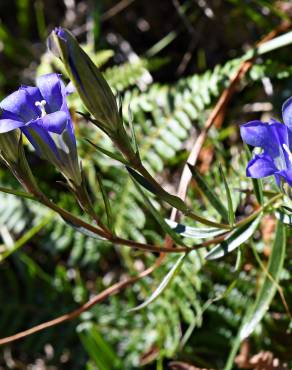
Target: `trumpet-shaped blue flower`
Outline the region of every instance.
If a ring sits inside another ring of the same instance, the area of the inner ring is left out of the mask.
[[[67,91],[58,74],[53,73],[42,76],[38,78],[36,87],[28,86],[22,86],[16,91],[7,97],[0,103],[0,107],[2,112],[0,119],[0,134],[8,132],[19,128],[25,135],[36,150],[39,155],[52,163],[70,180],[77,184],[81,183],[81,178],[76,146],[76,142],[71,118],[66,100]]]
[[[254,147],[259,147],[263,149],[262,153],[254,156],[254,157],[248,164],[246,172],[248,177],[257,178],[268,177],[266,176],[274,175],[278,185],[280,185],[282,179],[292,187],[292,97],[283,103],[282,113],[284,124],[283,124],[272,119],[269,123],[258,121],[252,121],[245,124],[240,127],[240,130],[243,141]]]

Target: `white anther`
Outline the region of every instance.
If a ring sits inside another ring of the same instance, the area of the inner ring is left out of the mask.
[[[43,117],[47,114],[45,108],[45,106],[47,102],[44,100],[40,100],[42,101],[37,101],[35,102],[35,106],[37,106],[41,111],[41,117]]]
[[[286,144],[283,144],[283,147],[286,152],[288,155],[289,160],[292,164],[292,154],[289,148]]]

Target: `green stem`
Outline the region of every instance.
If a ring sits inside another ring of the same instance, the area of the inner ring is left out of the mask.
[[[38,196],[39,197],[35,199],[49,208],[53,210],[58,213],[61,217],[75,225],[79,225],[77,226],[83,227],[88,230],[103,238],[107,239],[108,237],[107,233],[104,231],[92,225],[73,215],[64,209],[60,207],[51,201],[44,195],[43,194]]]
[[[176,208],[180,211],[185,215],[199,222],[208,226],[220,228],[229,230],[232,227],[229,225],[215,222],[204,218],[195,213],[190,209],[187,206],[182,199],[176,196],[170,194],[164,190],[161,186],[152,176],[143,165],[141,162],[137,165],[133,166],[136,170],[140,172],[140,174],[148,180],[157,190],[158,194],[161,194],[164,200],[168,202],[172,206]]]
[[[248,223],[254,219],[263,211],[269,206],[276,201],[282,198],[283,196],[283,194],[281,193],[279,194],[278,194],[269,200],[266,204],[262,206],[256,211],[249,216],[238,222],[234,225],[233,229],[236,228],[240,227]]]

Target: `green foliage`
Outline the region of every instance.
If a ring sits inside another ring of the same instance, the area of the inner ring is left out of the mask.
[[[206,261],[206,250],[191,251],[181,262],[176,255],[168,255],[162,265],[151,275],[96,306],[75,321],[39,333],[12,347],[12,352],[19,352],[28,363],[39,357],[45,358],[44,347],[49,344],[54,348],[53,360],[46,360],[46,365],[74,369],[135,369],[144,366],[153,370],[155,361],[166,366],[168,359],[182,359],[203,367],[222,369],[245,312],[255,298],[259,277],[264,276],[249,248],[253,244],[265,263],[267,243],[263,241],[261,228],[255,222],[245,226],[244,231],[253,231],[244,238],[236,236],[234,248],[241,246],[242,260],[238,269],[235,252],[217,261]],[[17,243],[21,246],[0,265],[1,287],[0,292],[1,310],[0,327],[2,336],[9,335],[72,310],[115,282],[153,265],[156,256],[97,240],[74,230],[58,216],[37,203],[0,193],[0,244],[1,254],[13,249]],[[149,60],[143,57],[136,62],[105,67],[113,55],[113,51],[91,52],[94,62],[101,67],[113,90],[122,95],[124,119],[127,123],[129,105],[133,115],[133,125],[141,158],[146,167],[164,187],[175,193],[178,175],[190,149],[190,137],[195,136],[203,125],[211,108],[240,65],[242,59],[236,58],[205,72],[179,78],[171,83],[152,83],[152,71],[166,66],[163,58]],[[115,154],[117,150],[105,136],[82,117],[77,116],[74,112],[81,111],[79,97],[73,95],[70,99],[78,140],[78,150],[88,182],[89,193],[99,217],[106,223],[109,216],[102,199],[107,196],[111,206],[112,222],[117,235],[138,241],[162,245],[166,233],[172,234],[162,221],[169,216],[169,209],[154,199],[148,207],[121,163],[97,150],[84,139]],[[202,176],[223,208],[232,224],[231,207],[237,217],[245,217],[256,202],[250,193],[253,184],[245,176],[245,158],[239,146],[237,127],[231,123],[247,120],[254,112],[242,117],[242,106],[256,97],[260,100],[269,100],[262,92],[262,80],[268,79],[277,86],[287,86],[285,79],[291,78],[292,66],[282,58],[272,55],[271,59],[258,59],[241,84],[221,129],[212,128],[207,143],[213,150],[212,164]],[[289,326],[289,320],[280,298],[276,296],[269,311],[258,326],[251,339],[254,351],[268,349],[291,362],[283,343],[276,343]],[[61,206],[89,221],[71,196],[55,181],[61,179],[52,171],[41,164],[35,171],[41,188]],[[188,193],[188,205],[208,219],[218,219],[217,211],[211,207],[193,182]],[[11,59],[26,49],[11,36],[5,26],[0,24],[0,38],[5,41],[4,53]],[[288,257],[278,277],[284,296],[291,297],[291,252],[288,247]],[[200,243],[198,224],[186,218],[180,222],[194,228],[183,236],[187,246]],[[57,70],[63,72],[62,66],[45,53],[37,74]],[[269,22],[258,11],[245,6],[240,10],[264,28]],[[27,2],[18,1],[18,9],[21,26],[25,32],[29,28],[22,15],[28,11]],[[1,181],[8,187],[16,189],[15,181],[3,176],[1,167]],[[256,183],[258,201],[269,197]],[[223,183],[218,164],[222,163],[228,185]],[[273,184],[264,181],[265,188],[273,192]],[[278,216],[290,220],[291,215],[282,212]],[[44,34],[42,21],[40,17],[39,33]],[[97,178],[102,178],[103,194],[98,183]],[[140,304],[142,309],[130,312]],[[287,238],[291,237],[291,230],[287,230]],[[0,79],[6,79],[1,71]]]

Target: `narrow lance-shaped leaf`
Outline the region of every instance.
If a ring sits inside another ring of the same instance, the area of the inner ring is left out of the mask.
[[[241,326],[234,342],[227,361],[224,370],[231,370],[233,367],[234,359],[239,348],[241,341],[247,338],[254,330],[265,314],[276,292],[277,285],[279,281],[280,274],[283,268],[286,249],[286,232],[285,227],[281,221],[278,221],[276,235],[269,261],[267,269],[268,275],[265,273],[265,278],[263,283],[258,292],[256,300],[254,304],[249,306],[243,319]],[[274,281],[270,280],[270,276],[273,276]]]
[[[120,360],[119,358],[111,346],[106,341],[104,337],[99,333],[98,328],[91,322],[84,322],[78,326],[77,330],[83,345],[93,361],[99,370],[114,370],[122,369]]]
[[[171,269],[163,279],[157,288],[146,301],[139,305],[129,310],[129,312],[131,312],[139,310],[144,308],[157,299],[163,292],[171,283],[175,277],[179,272],[182,266],[184,258],[185,258],[187,254],[182,254],[178,259]]]
[[[227,221],[228,219],[228,212],[226,208],[214,191],[199,173],[193,166],[189,165],[189,167],[192,173],[193,178],[196,180],[198,186],[203,193],[209,201],[210,203],[224,220]]]
[[[214,260],[222,257],[234,250],[244,243],[253,235],[257,228],[260,222],[261,218],[261,213],[256,219],[249,223],[237,228],[221,243],[215,247],[204,257],[208,260]]]
[[[228,205],[228,220],[231,226],[232,225],[233,227],[235,219],[235,215],[233,210],[233,206],[232,199],[229,187],[223,170],[221,165],[220,163],[219,168],[220,174],[222,178],[224,185],[226,193]]]
[[[15,195],[19,197],[27,199],[31,199],[33,200],[36,198],[31,194],[26,192],[20,191],[14,189],[10,189],[2,187],[0,187],[0,192],[4,192],[3,193]]]
[[[182,212],[186,212],[187,208],[182,199],[177,196],[170,194],[164,190],[161,186],[152,182],[151,182],[132,168],[128,166],[126,166],[127,169],[132,178],[139,184],[162,200],[166,202],[176,208],[182,211]]]
[[[23,246],[30,240],[41,230],[52,220],[53,216],[53,212],[51,212],[46,216],[37,224],[30,229],[16,241],[14,245],[3,253],[1,254],[0,252],[0,262],[1,262],[19,249]]]
[[[201,223],[212,227],[216,227],[229,230],[227,229],[231,228],[227,225],[209,220],[195,213],[184,203],[182,199],[177,196],[172,195],[167,192],[161,187],[159,185],[157,186],[152,183],[147,179],[141,175],[136,171],[127,165],[126,167],[129,173],[132,177],[134,179],[141,185],[146,189],[155,195],[160,199],[166,202],[170,205],[174,207],[182,212],[187,216]]]
[[[134,183],[137,189],[141,195],[144,201],[146,206],[159,224],[165,233],[169,235],[177,244],[181,245],[186,246],[183,241],[177,233],[172,230],[172,229],[152,204],[150,200],[149,200],[144,192],[136,181],[134,179]]]
[[[284,208],[281,208],[275,212],[275,217],[283,223],[288,225],[292,225],[292,213],[290,214],[286,211],[284,211]]]
[[[97,178],[101,192],[104,203],[105,208],[107,217],[108,225],[108,226],[113,233],[114,233],[114,226],[112,212],[110,202],[105,190],[102,182],[102,178],[100,174],[98,172],[97,174]]]
[[[153,194],[159,197],[160,194],[156,188],[146,179],[136,171],[131,168],[132,167],[126,166],[126,168],[133,179],[142,186]]]
[[[197,227],[193,227],[178,223],[169,219],[165,219],[165,220],[172,230],[182,236],[189,238],[202,239],[211,238],[219,235],[225,233],[223,232],[226,232],[221,229],[217,228]]]
[[[277,284],[283,267],[285,255],[286,245],[286,233],[285,227],[281,221],[278,221],[277,231],[271,255],[270,256],[267,270],[268,270],[269,275],[273,277],[274,281],[269,278],[269,276],[265,275],[265,279],[259,292],[258,293],[256,300],[251,313],[249,319],[245,321],[240,331],[240,339],[242,340],[248,337],[254,330],[257,324],[260,322],[268,308],[276,292]]]
[[[126,164],[128,163],[120,154],[111,152],[95,144],[91,141],[88,139],[86,139],[86,141],[99,151],[107,156],[124,164]]]
[[[74,229],[75,230],[86,236],[90,237],[94,239],[101,240],[106,240],[106,239],[89,230],[82,226],[75,224],[71,221],[70,221],[61,215],[60,215],[62,218],[66,223],[68,225]]]
[[[139,156],[139,149],[136,137],[136,135],[133,123],[133,117],[132,112],[129,105],[128,110],[128,118],[131,131],[132,139],[135,153]]]
[[[241,269],[243,262],[243,254],[242,247],[241,247],[237,249],[237,255],[235,265],[233,271],[236,272],[240,272],[241,270]]]

